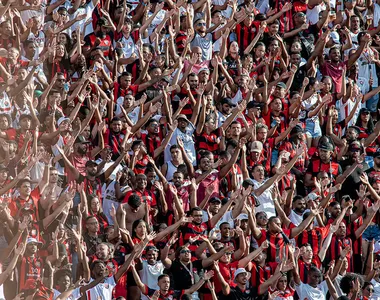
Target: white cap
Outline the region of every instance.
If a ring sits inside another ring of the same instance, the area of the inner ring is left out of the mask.
[[[234,281],[235,281],[237,276],[243,273],[246,273],[247,274],[247,278],[248,280],[251,276],[251,275],[247,270],[246,272],[245,268],[239,268],[235,271],[234,276]]]
[[[30,237],[28,237],[27,240],[26,244],[32,243],[43,244],[41,242],[34,238]]]
[[[248,214],[243,213],[241,214],[237,217],[237,220],[248,220],[249,218],[248,219]]]
[[[336,31],[332,31],[330,34],[330,38],[332,39],[334,43],[339,44],[340,44],[340,39],[339,35]]]
[[[261,153],[263,149],[263,144],[259,141],[253,141],[251,144],[251,152],[256,152]]]
[[[59,127],[61,123],[68,120],[69,122],[70,120],[70,118],[66,117],[62,117],[58,119],[57,124]]]

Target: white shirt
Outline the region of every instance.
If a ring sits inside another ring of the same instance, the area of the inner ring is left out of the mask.
[[[373,80],[373,87],[377,87],[378,85],[378,79],[376,71],[376,67],[375,63],[371,62],[368,62],[372,59],[370,57],[374,55],[374,53],[372,49],[367,49],[363,51],[358,60],[359,68],[358,76],[361,77],[368,78],[368,81],[371,73]]]
[[[292,223],[296,226],[300,225],[302,223],[303,219],[303,214],[301,215],[296,214],[293,209],[292,211],[291,209],[291,212],[288,217]]]
[[[307,8],[306,16],[307,20],[307,23],[309,23],[312,25],[318,23],[319,19],[319,13],[327,8],[325,6],[324,4],[320,4],[315,6],[311,9]]]
[[[102,186],[102,197],[103,201],[102,206],[104,214],[105,214],[110,225],[113,225],[114,222],[110,213],[113,204],[116,210],[117,210],[121,203],[117,201],[116,196],[115,187],[116,181],[113,181],[108,184],[108,187],[106,183],[105,182]]]
[[[336,106],[338,108],[339,112],[339,121],[342,121],[349,116],[355,105],[356,99],[351,99],[351,98],[347,100],[346,103],[342,103],[342,99],[341,99],[337,101]],[[349,122],[347,127],[355,125],[357,118],[359,114],[360,109],[362,106],[360,103],[359,105],[355,113],[354,112],[354,116]]]
[[[315,288],[314,288],[308,284],[302,283],[302,281],[300,285],[296,285],[296,290],[299,297],[299,299],[306,300],[326,300],[326,295],[328,291],[328,289],[326,281],[324,281],[320,284]]]
[[[117,42],[120,42],[122,44],[122,48],[125,59],[131,57],[134,52],[137,56],[138,54],[138,52],[134,41],[130,35],[127,40],[123,34],[123,37]],[[116,41],[114,44],[115,48],[116,46]]]
[[[264,212],[266,213],[268,218],[269,218],[276,215],[276,213],[274,205],[271,194],[271,190],[272,186],[267,189],[259,196],[256,198],[260,201],[260,206],[256,207],[256,213],[259,212]],[[256,190],[263,185],[266,181],[265,179],[262,183],[260,183],[254,179],[253,178],[254,186],[254,190]]]
[[[256,8],[261,12],[259,13],[265,14],[269,11],[270,7],[269,2],[268,0],[258,0],[256,4]]]
[[[68,300],[76,300],[80,298],[81,297],[80,288],[76,288],[69,297],[65,298]],[[53,298],[54,300],[58,298],[59,294],[60,296],[61,294],[58,290],[54,289],[53,288],[54,293]]]
[[[165,162],[169,162],[171,159],[170,147],[173,145],[177,145],[177,137],[179,137],[183,142],[186,153],[189,159],[193,164],[194,165],[196,165],[196,157],[195,144],[192,135],[195,130],[194,126],[190,123],[189,123],[184,133],[177,128],[176,128],[173,134],[171,139],[168,144],[166,148],[165,147],[164,158]]]
[[[86,292],[86,296],[88,300],[96,299],[100,299],[105,300],[112,299],[112,294],[113,290],[116,285],[115,279],[112,275],[111,277],[107,277],[104,282],[105,283],[100,283]],[[90,284],[93,280],[94,281],[91,277]]]
[[[165,16],[166,12],[166,11],[162,9],[155,17],[148,28],[148,36],[151,36],[156,27],[162,22]],[[148,18],[150,18],[153,14],[154,13],[150,12],[148,14]]]
[[[219,111],[218,110],[218,115],[217,126],[218,128],[221,127],[229,116],[229,115],[226,116]]]
[[[380,298],[380,283],[374,279],[372,279],[371,282],[374,287],[374,291],[372,297],[369,299],[374,300],[379,300]]]
[[[373,17],[374,27],[377,27],[379,23],[380,17],[380,5],[375,2],[373,8],[374,6],[374,12]]]
[[[159,290],[158,283],[158,277],[163,274],[163,272],[165,268],[162,262],[158,261],[155,265],[151,265],[145,260],[143,260],[142,265],[143,263],[143,267],[141,271],[139,271],[139,274],[142,282],[147,285],[150,289],[157,290]],[[141,295],[141,299],[146,300],[148,299],[145,295]]]
[[[72,19],[75,19],[78,15],[82,15],[85,14],[86,18],[73,24],[70,28],[73,33],[79,26],[82,30],[83,29],[85,22],[92,18],[92,13],[95,7],[93,4],[93,1],[90,1],[89,3],[84,6],[86,7],[79,7],[72,17]],[[94,30],[91,22],[90,24],[86,26],[85,35],[85,36],[89,34],[93,33]]]
[[[38,16],[42,24],[44,24],[44,21],[46,13],[46,1],[42,1],[41,6],[41,10],[24,10],[20,12],[21,18],[23,20],[24,24],[27,24],[28,20],[33,17]],[[31,6],[29,3],[25,2],[24,5],[27,6]]]
[[[28,40],[34,41],[36,48],[34,59],[38,59],[41,52],[43,51],[45,43],[45,35],[43,31],[41,30],[39,31],[38,31],[37,35],[31,32],[30,33],[28,37]]]

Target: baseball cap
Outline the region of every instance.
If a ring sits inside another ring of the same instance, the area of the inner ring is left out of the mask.
[[[216,197],[211,197],[213,198],[210,198],[209,202],[212,203],[219,202],[221,205],[222,202],[220,198]]]
[[[278,82],[276,85],[276,87],[277,87],[281,88],[286,89],[286,84],[282,82]]]
[[[317,147],[320,149],[327,151],[333,151],[333,145],[330,143],[322,143]]]
[[[75,143],[90,143],[90,142],[86,140],[84,136],[80,135],[76,138]]]
[[[256,152],[261,153],[263,149],[263,144],[259,141],[255,141],[251,143],[251,152]]]
[[[247,276],[248,280],[251,276],[252,275],[243,268],[239,268],[235,271],[234,276],[234,281],[235,281],[238,275],[245,273],[247,274]]]
[[[255,108],[262,108],[263,106],[263,104],[258,102],[252,101],[251,101],[247,104],[246,108],[248,109]]]
[[[199,69],[198,74],[200,74],[202,72],[206,71],[210,73],[210,71],[208,67],[203,67]]]
[[[59,127],[61,123],[65,121],[70,121],[70,118],[66,117],[62,117],[58,119],[57,124]]]
[[[223,98],[221,101],[222,106],[223,104],[227,104],[232,107],[234,107],[237,105],[235,104],[234,104],[230,98]]]
[[[237,217],[237,220],[248,220],[248,214],[243,213],[241,214]]]
[[[98,165],[98,164],[96,161],[92,160],[88,160],[85,165],[86,167],[91,165],[95,165],[93,164]]]
[[[27,240],[26,244],[32,243],[41,244],[43,244],[35,238],[31,237],[28,237]]]
[[[349,126],[348,129],[353,129],[358,133],[356,134],[360,134],[361,131],[359,127],[357,126]]]
[[[339,35],[336,31],[332,31],[330,34],[330,38],[332,39],[334,43],[339,44],[340,44],[340,39]]]
[[[187,115],[181,114],[180,113],[177,117],[177,119],[181,119],[185,120],[190,123],[190,122],[186,116]]]
[[[370,113],[370,110],[368,108],[364,107],[362,109],[361,107],[359,114],[366,113],[364,114]]]

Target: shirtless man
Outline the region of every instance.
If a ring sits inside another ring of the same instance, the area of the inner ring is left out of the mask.
[[[141,219],[145,219],[149,217],[147,213],[146,204],[141,202],[141,197],[135,194],[131,194],[128,199],[128,202],[120,205],[117,211],[117,218],[119,225],[120,223],[120,228],[126,228],[132,236],[132,225],[134,221]]]

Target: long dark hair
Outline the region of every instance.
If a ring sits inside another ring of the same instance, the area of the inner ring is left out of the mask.
[[[374,130],[374,126],[373,119],[371,115],[369,115],[369,118],[366,131],[367,134],[371,134]],[[361,115],[363,110],[361,109],[355,125],[361,128],[363,128],[362,125]]]

